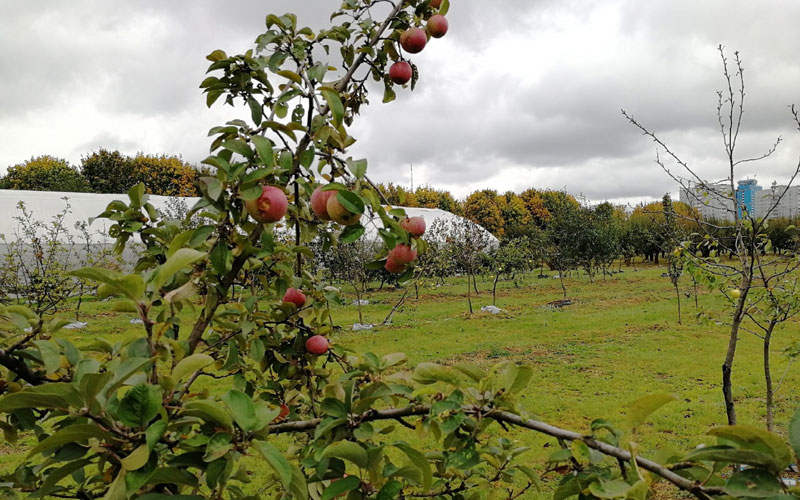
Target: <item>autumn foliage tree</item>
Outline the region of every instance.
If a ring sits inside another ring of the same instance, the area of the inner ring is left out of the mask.
[[[69,164],[66,160],[47,155],[42,155],[8,168],[6,175],[0,179],[0,189],[32,190],[39,191],[90,192],[90,185],[76,167]]]

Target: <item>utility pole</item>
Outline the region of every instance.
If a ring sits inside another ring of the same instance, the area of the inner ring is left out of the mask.
[[[414,193],[413,173],[413,164],[414,163],[410,164],[411,183],[411,192]]]

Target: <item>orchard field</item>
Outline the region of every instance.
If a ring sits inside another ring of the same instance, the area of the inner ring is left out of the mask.
[[[332,309],[333,322],[342,328],[333,333],[331,342],[349,347],[358,355],[371,351],[378,355],[404,351],[409,359],[403,370],[428,361],[452,364],[465,361],[487,367],[501,360],[510,360],[532,366],[535,373],[521,400],[531,416],[546,415],[551,423],[584,433],[593,418],[604,418],[614,423],[622,423],[628,403],[648,394],[659,392],[675,394],[679,399],[656,412],[641,429],[636,439],[649,454],[688,449],[703,441],[703,434],[712,426],[724,424],[724,406],[720,389],[720,368],[728,335],[725,326],[695,318],[698,310],[719,311],[729,306],[719,292],[700,290],[697,310],[692,297],[683,296],[683,325],[677,323],[674,291],[663,266],[639,265],[593,283],[577,272],[564,281],[573,304],[562,308],[547,307],[547,303],[562,298],[561,286],[555,277],[537,278],[538,271],[520,277],[515,281],[499,281],[497,292],[498,315],[479,311],[480,306],[491,304],[491,280],[478,278],[479,295],[473,297],[476,314],[467,315],[464,278],[450,278],[445,286],[422,286],[416,299],[412,289],[407,300],[395,313],[391,326],[379,325],[404,291],[388,287],[367,293],[369,304],[362,307],[363,321],[377,324],[373,330],[353,332],[349,327],[359,320],[355,305]],[[733,377],[741,423],[763,426],[764,411],[760,340],[751,335],[742,336]],[[87,329],[63,333],[77,346],[87,346],[100,337],[112,343],[134,340],[141,326],[129,323],[135,314],[113,312],[106,301],[91,301],[84,306],[81,320],[88,323]],[[554,440],[529,432],[502,432],[496,427],[494,434],[503,434],[531,448],[523,461],[545,474]],[[787,423],[799,403],[794,388],[800,380],[797,368],[789,369],[776,399],[776,431],[785,436]],[[782,376],[790,362],[780,352],[797,337],[800,325],[794,320],[777,333],[773,349],[775,378]],[[0,473],[12,472],[30,446],[31,439],[22,439],[17,447],[0,446]],[[549,498],[561,475],[550,472],[540,492],[529,492],[522,498]],[[196,386],[214,393],[218,387],[213,379],[202,379]],[[408,431],[407,439],[424,449],[426,444]],[[344,287],[343,291],[348,301],[356,297]],[[670,486],[660,492],[672,497]]]

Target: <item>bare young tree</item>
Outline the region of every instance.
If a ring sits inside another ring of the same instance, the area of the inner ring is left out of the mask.
[[[782,258],[764,259],[760,256],[766,245],[764,234],[768,218],[780,203],[786,191],[776,198],[764,214],[749,213],[746,207],[736,195],[736,180],[739,167],[763,160],[773,155],[781,141],[780,136],[762,155],[740,158],[737,149],[744,112],[745,88],[744,69],[738,52],[734,52],[733,64],[729,61],[723,46],[718,46],[726,87],[718,93],[717,116],[725,152],[726,166],[725,176],[721,182],[708,182],[661,139],[656,133],[639,122],[630,114],[622,110],[624,117],[644,134],[655,142],[658,148],[656,163],[682,188],[694,205],[716,207],[725,211],[733,224],[728,228],[714,220],[702,220],[699,214],[693,217],[700,230],[705,249],[697,245],[685,245],[686,268],[700,281],[710,286],[719,288],[729,300],[733,308],[728,322],[729,340],[722,367],[722,387],[728,424],[736,425],[736,414],[732,388],[732,369],[739,337],[744,321],[748,319],[751,296],[763,292],[773,279],[780,280],[789,268],[777,266]],[[794,106],[791,107],[794,124],[800,129],[800,120]],[[790,175],[790,185],[800,172],[800,161]],[[719,257],[726,254],[733,256],[732,263]],[[671,170],[675,165],[684,175],[678,175]],[[726,229],[729,237],[721,236]]]

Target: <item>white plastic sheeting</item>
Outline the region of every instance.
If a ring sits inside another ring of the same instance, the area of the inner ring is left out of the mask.
[[[83,236],[75,225],[80,222],[88,222],[106,210],[109,203],[115,200],[130,202],[126,194],[105,194],[13,190],[0,190],[0,211],[3,215],[0,219],[0,234],[4,234],[8,240],[13,239],[19,225],[15,217],[22,214],[18,207],[20,202],[24,203],[26,211],[30,213],[33,219],[48,223],[69,205],[69,210],[64,219],[64,226],[77,240]],[[107,230],[113,223],[106,219],[98,219],[93,221],[89,227],[94,242],[100,244],[110,244],[114,241],[107,234]],[[150,195],[149,202],[156,208],[163,211],[170,197]],[[182,198],[190,208],[199,198]]]
[[[116,200],[129,201],[126,194],[102,194],[11,190],[0,190],[0,211],[3,215],[0,219],[0,233],[11,239],[17,230],[18,224],[14,217],[22,214],[18,207],[19,202],[24,202],[27,211],[31,213],[33,219],[49,223],[55,215],[63,211],[68,202],[71,210],[64,219],[65,227],[78,240],[82,233],[74,226],[79,222],[88,222],[104,211],[110,202]],[[405,207],[408,217],[422,217],[429,229],[436,219],[451,220],[461,220],[461,217],[441,209],[417,208]],[[110,244],[114,241],[107,236],[107,230],[112,224],[108,219],[96,219],[89,226],[96,244]],[[376,238],[380,220],[376,217],[371,220],[367,215],[361,218],[368,238]],[[165,210],[171,197],[150,195],[148,200],[157,210]],[[190,209],[197,202],[198,198],[181,198]],[[491,242],[496,243],[497,239],[489,235]]]

